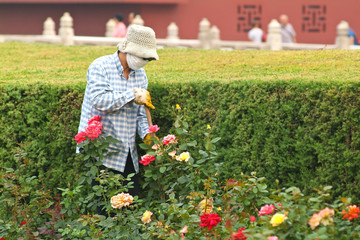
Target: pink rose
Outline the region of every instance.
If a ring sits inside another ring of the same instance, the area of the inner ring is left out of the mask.
[[[268,237],[268,240],[278,240],[278,237],[276,236],[272,236]]]
[[[273,205],[268,205],[266,204],[265,206],[261,207],[260,211],[259,212],[259,216],[264,215],[268,215],[274,213],[275,209],[275,206]]]
[[[100,135],[101,135],[102,123],[97,121],[91,121],[93,122],[89,123],[85,130],[86,134],[87,134],[88,138],[92,140],[96,138]]]
[[[77,145],[78,144],[86,140],[86,136],[87,136],[86,132],[82,131],[80,132],[75,136],[74,140],[77,141]]]
[[[100,122],[99,121],[101,120],[101,116],[97,115],[93,117],[88,120],[88,124],[90,124],[94,121]]]
[[[176,137],[173,135],[168,135],[164,137],[162,141],[164,145],[166,145],[170,143],[176,143],[177,141]]]
[[[188,226],[184,226],[182,230],[180,230],[182,240],[183,239],[185,239],[185,237],[184,233],[188,233]]]
[[[138,161],[145,166],[148,165],[148,164],[156,159],[156,156],[152,156],[152,155],[147,154],[141,157],[141,161]]]
[[[250,218],[250,222],[255,222],[256,220],[255,216],[251,216]]]
[[[158,132],[157,131],[161,128],[156,125],[152,125],[150,126],[149,127],[149,131],[147,132],[152,133]]]

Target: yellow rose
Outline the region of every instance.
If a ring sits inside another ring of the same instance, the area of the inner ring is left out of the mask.
[[[287,218],[284,214],[277,213],[275,214],[274,214],[270,221],[270,222],[274,227],[279,225],[284,222]]]
[[[152,212],[147,210],[148,211],[145,211],[141,219],[141,220],[144,224],[152,222],[151,221],[151,217],[153,213]]]
[[[179,104],[176,104],[176,109],[181,109]]]
[[[179,155],[181,156],[177,156],[176,159],[176,160],[180,161],[184,161],[186,162],[190,159],[190,155],[189,152],[184,152]]]
[[[207,128],[207,129],[211,129],[211,127],[208,123]]]

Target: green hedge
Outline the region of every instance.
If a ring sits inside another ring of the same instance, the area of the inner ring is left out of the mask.
[[[355,198],[360,194],[359,174],[360,140],[359,124],[360,108],[360,83],[356,82],[306,82],[294,80],[288,81],[265,81],[211,82],[168,83],[170,84],[152,83],[149,87],[156,109],[152,111],[153,122],[161,127],[159,137],[170,132],[174,117],[174,104],[179,104],[184,112],[190,126],[188,138],[197,140],[201,146],[206,125],[210,123],[213,136],[222,138],[218,145],[218,153],[217,161],[223,163],[221,178],[228,178],[242,172],[247,173],[254,171],[258,172],[258,176],[265,176],[275,188],[277,178],[281,186],[297,186],[308,192],[321,185],[333,185],[336,196],[346,195]],[[0,109],[0,124],[3,129],[0,133],[0,166],[16,167],[18,154],[22,155],[21,161],[27,163],[28,173],[46,179],[49,188],[55,190],[76,179],[78,175],[85,171],[81,160],[76,157],[73,138],[77,131],[85,83],[67,85],[50,85],[34,84],[27,86],[18,86],[10,84],[1,86]]]

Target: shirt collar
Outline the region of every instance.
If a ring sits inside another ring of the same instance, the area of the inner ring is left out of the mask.
[[[119,51],[116,51],[113,55],[113,59],[119,73],[123,73],[123,68],[122,66],[118,55]]]

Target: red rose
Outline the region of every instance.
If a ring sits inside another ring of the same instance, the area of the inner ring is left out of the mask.
[[[88,120],[88,124],[90,124],[94,121],[100,122],[99,121],[101,120],[101,116],[97,115],[98,116],[95,116]]]
[[[152,125],[150,126],[149,127],[149,131],[147,132],[152,133],[158,132],[157,131],[161,128],[156,125]]]
[[[21,227],[22,225],[26,224],[26,221],[24,219],[20,224]]]
[[[100,135],[101,135],[102,123],[101,123],[97,121],[91,121],[93,122],[89,123],[85,130],[86,134],[87,134],[88,138],[92,140],[96,138]]]
[[[88,138],[91,140],[92,140],[98,137],[102,134],[101,130],[103,129],[102,123],[100,122],[101,118],[102,117],[97,115],[92,118],[88,120],[88,125],[85,129],[85,131],[82,131],[77,134],[74,139],[75,140],[77,141],[77,145],[78,144],[84,141]]]
[[[233,187],[239,184],[238,181],[235,180],[230,178],[231,179],[228,179],[227,183],[227,187]]]
[[[359,208],[357,205],[350,205],[352,206],[347,206],[345,210],[342,211],[343,217],[343,219],[348,219],[350,221],[354,219],[359,218],[360,209]]]
[[[255,222],[256,220],[255,216],[251,216],[250,218],[250,222]]]
[[[200,226],[203,227],[208,227],[208,229],[210,232],[212,228],[216,226],[220,221],[221,223],[221,218],[217,215],[219,214],[208,214],[204,213],[201,217],[201,221]]]
[[[245,228],[240,228],[237,233],[233,233],[232,237],[233,237],[234,240],[245,240],[248,238],[244,235],[243,230],[244,232]]]
[[[6,240],[5,237],[1,237],[0,240]]]
[[[86,140],[86,136],[87,136],[86,132],[82,131],[80,132],[75,136],[74,140],[77,141],[77,145],[78,144]]]
[[[152,156],[152,155],[147,154],[141,157],[141,161],[138,162],[142,164],[145,166],[148,165],[148,164],[156,159],[156,156]]]
[[[164,145],[166,145],[170,143],[176,143],[177,141],[176,136],[172,135],[168,135],[164,137],[162,141]]]

